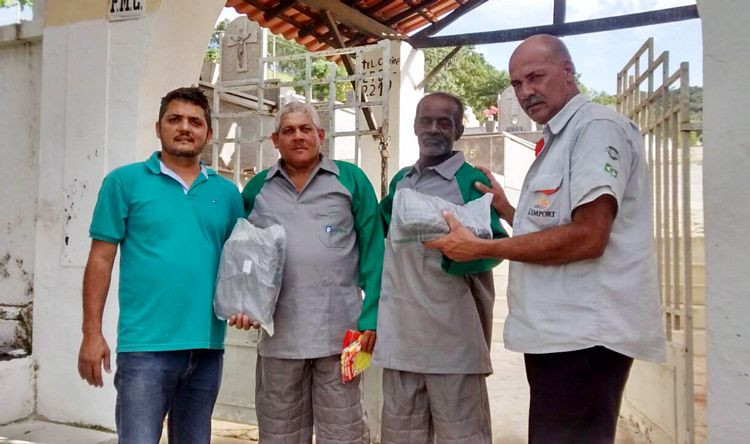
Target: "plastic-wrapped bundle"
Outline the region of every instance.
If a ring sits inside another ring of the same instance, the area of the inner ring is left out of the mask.
[[[242,313],[259,322],[269,335],[274,335],[273,315],[280,290],[286,250],[286,233],[282,225],[273,225],[264,229],[255,226],[245,219],[238,219],[233,231],[223,247],[214,298],[214,310],[219,319],[226,319],[232,315]]]
[[[454,204],[436,196],[427,195],[411,189],[404,188],[397,191],[394,197],[391,225],[388,235],[394,244],[410,242],[433,240],[446,234],[450,231],[448,225],[443,216],[444,212],[452,213],[462,225],[466,227],[478,237],[488,239],[492,238],[491,219],[491,206],[492,194],[487,194],[462,206]]]

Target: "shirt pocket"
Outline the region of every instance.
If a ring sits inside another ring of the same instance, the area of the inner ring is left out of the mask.
[[[559,225],[562,202],[562,190],[563,174],[558,173],[540,175],[534,178],[530,184],[531,196],[526,215],[527,219],[535,226],[539,228],[544,228]]]
[[[346,246],[351,235],[353,223],[353,218],[350,207],[341,202],[329,201],[318,205],[317,208],[319,238],[324,245],[330,248],[342,248]]]

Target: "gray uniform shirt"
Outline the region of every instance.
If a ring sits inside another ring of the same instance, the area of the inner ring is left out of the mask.
[[[505,324],[505,345],[511,350],[528,353],[548,353],[570,351],[601,345],[631,357],[656,361],[665,359],[665,342],[656,277],[656,267],[653,248],[651,187],[640,132],[636,126],[623,116],[603,106],[591,103],[580,93],[572,99],[550,121],[545,130],[545,148],[531,166],[524,181],[513,223],[515,236],[571,223],[574,209],[604,194],[612,195],[617,201],[618,209],[605,251],[601,257],[557,266],[545,266],[511,261],[508,293],[510,311]]]
[[[488,374],[492,372],[489,350],[492,324],[492,310],[494,302],[494,288],[491,267],[476,273],[453,275],[444,271],[443,257],[438,250],[425,248],[420,242],[401,244],[395,250],[387,235],[378,323],[378,336],[372,363],[388,369],[422,373],[449,374]],[[458,152],[441,164],[421,170],[416,166],[402,170],[393,180],[390,194],[380,204],[385,221],[390,222],[390,206],[394,192],[402,188],[410,188],[425,194],[437,196],[455,204],[462,205],[468,200],[464,196],[483,175],[464,161],[463,153]]]
[[[377,223],[376,196],[364,174],[355,165],[338,163],[321,155],[321,161],[311,174],[302,191],[298,192],[279,162],[250,181],[242,193],[249,221],[262,228],[279,223],[285,228],[287,236],[287,248],[281,288],[274,316],[275,334],[271,337],[263,330],[258,350],[261,356],[286,359],[312,359],[341,353],[343,338],[347,329],[358,329],[357,322],[363,305],[360,287],[368,291],[368,299],[379,297],[380,263],[382,256],[382,233]],[[360,261],[360,251],[364,251],[369,261]],[[368,228],[368,221],[376,229]],[[373,308],[377,312],[377,301]]]

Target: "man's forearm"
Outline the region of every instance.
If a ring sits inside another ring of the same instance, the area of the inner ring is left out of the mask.
[[[102,264],[90,261],[87,265],[84,275],[83,290],[83,323],[82,328],[84,334],[97,333],[101,333],[102,320],[104,308],[106,302],[110,281],[110,271]]]
[[[469,230],[464,227],[450,214],[444,215],[451,229],[450,235],[433,241],[425,242],[426,247],[440,249],[445,255],[454,260],[464,262],[477,259],[503,259],[543,265],[558,265],[598,257],[603,254],[617,209],[617,204],[613,196],[605,195],[579,207],[574,211],[572,223],[505,239],[489,240],[478,239]]]
[[[559,265],[592,258],[601,255],[600,249],[591,242],[590,235],[578,227],[570,224],[563,226],[510,238],[495,240],[480,240],[474,247],[483,258],[499,258],[521,262],[543,265]]]
[[[559,265],[598,257],[602,255],[606,246],[617,207],[616,202],[613,197],[605,195],[588,204],[582,206],[575,210],[572,223],[510,238],[486,242],[476,246],[482,256],[491,257],[498,257],[511,260],[542,265]]]
[[[111,274],[117,247],[116,245],[94,241],[84,273],[83,284],[83,318],[82,329],[84,334],[101,333],[103,313],[111,280]]]

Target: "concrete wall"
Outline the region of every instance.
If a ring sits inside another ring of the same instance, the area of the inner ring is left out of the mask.
[[[501,183],[509,200],[516,207],[518,201],[525,177],[531,165],[535,159],[534,148],[534,144],[514,135],[505,132],[506,137],[505,144],[504,161],[505,169],[504,179]]]
[[[750,104],[748,77],[750,70],[750,29],[746,26],[750,17],[750,9],[744,0],[699,1],[699,11],[702,19],[704,50],[704,191],[706,242],[706,274],[708,386],[707,400],[708,416],[708,441],[714,443],[727,443],[745,441],[750,434],[750,328],[750,275],[747,271],[750,260],[750,237],[747,232],[750,215],[750,206],[744,203],[745,190],[750,182],[750,126],[747,115]]]
[[[0,305],[8,304],[17,306],[31,304],[33,297],[34,242],[34,225],[38,171],[38,143],[41,71],[41,43],[19,42],[0,47],[0,116],[0,131],[3,149],[0,164],[0,187],[3,191],[0,197],[0,244]]]
[[[13,351],[17,357],[31,353],[30,325],[34,292],[34,251],[38,177],[39,145],[38,141],[42,53],[40,41],[17,40],[18,35],[11,33],[8,39],[0,44],[0,132],[2,136],[0,143],[0,218],[0,359],[5,351]],[[34,411],[34,363],[30,356],[22,359],[0,360],[0,424],[24,418]],[[16,32],[18,27],[10,26],[2,28]]]
[[[37,413],[53,420],[114,427],[114,393],[111,375],[105,378],[105,389],[93,389],[80,380],[76,366],[77,354],[81,339],[81,281],[89,244],[88,227],[99,186],[104,175],[117,166],[144,158],[159,147],[154,132],[160,97],[175,87],[197,83],[204,51],[214,24],[224,4],[223,0],[196,2],[187,8],[182,0],[149,0],[145,18],[115,22],[107,21],[107,3],[96,0],[47,0],[46,5],[46,23],[44,34],[41,98],[41,120],[39,161],[39,216],[36,226],[34,356],[39,366],[37,377]],[[104,317],[104,333],[114,353],[117,310],[117,276],[115,272]]]
[[[0,386],[0,399],[4,400],[0,406],[0,425],[5,424],[25,418],[33,414],[35,397],[34,382],[34,360],[30,357],[26,357],[3,362],[0,362],[0,380],[2,383]]]

